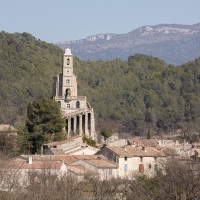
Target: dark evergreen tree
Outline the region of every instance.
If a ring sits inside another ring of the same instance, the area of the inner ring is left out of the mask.
[[[64,126],[64,120],[62,117],[61,111],[58,103],[51,99],[44,98],[37,100],[32,101],[34,102],[29,103],[27,110],[27,120],[26,125],[31,136],[31,140],[33,144],[33,153],[38,152],[41,147],[43,147],[44,143],[44,142],[51,141],[54,134],[57,134],[61,132]]]

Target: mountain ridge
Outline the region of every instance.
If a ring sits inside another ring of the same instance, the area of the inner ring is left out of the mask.
[[[76,56],[83,60],[112,60],[118,58],[125,60],[131,55],[138,53],[150,55],[158,57],[168,63],[168,64],[179,65],[199,57],[200,53],[200,23],[191,25],[173,24],[164,24],[152,26],[148,25],[138,28],[127,33],[119,34],[110,33],[104,34],[99,34],[91,35],[83,39],[78,40],[66,41],[56,43],[57,46],[64,50],[66,47],[71,48]]]

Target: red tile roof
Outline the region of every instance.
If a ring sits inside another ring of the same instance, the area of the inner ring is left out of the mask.
[[[52,168],[57,167],[57,164],[61,163],[65,162],[64,163],[68,165],[78,160],[84,160],[88,162],[89,163],[101,168],[106,167],[115,167],[116,164],[108,160],[107,159],[107,158],[101,155],[22,155],[18,157],[12,160],[12,161],[15,166],[15,168],[20,168],[34,169],[39,168],[37,169]],[[28,164],[28,161],[30,157],[32,158],[32,163],[34,164]],[[52,164],[55,163],[55,165]]]
[[[129,139],[128,141],[130,145],[134,145],[142,147],[145,147],[145,144],[140,140],[133,139]]]
[[[74,157],[80,160],[81,159],[86,160],[97,159],[101,158],[100,159],[108,160],[107,159],[105,156],[101,155],[73,155]]]
[[[161,149],[161,147],[159,145],[158,141],[154,139],[146,139],[142,140],[134,139],[130,139],[128,140],[129,144],[142,147],[155,147],[157,149]]]
[[[50,148],[51,152],[52,150],[53,155],[65,155],[65,151],[64,153],[63,149],[57,148]]]
[[[79,159],[71,155],[22,155],[17,158],[19,161],[19,159],[23,159],[28,160],[29,157],[32,157],[32,160],[35,161],[63,161],[67,164],[68,164],[77,160]]]
[[[123,156],[132,157],[139,157],[137,156],[142,157],[140,156],[145,157],[162,157],[167,156],[164,153],[156,149],[151,147],[147,148],[146,147],[146,151],[144,150],[139,149],[134,147],[127,146],[126,148],[124,147],[112,147],[106,146],[108,147],[104,147],[107,148],[114,152],[120,156],[125,157]]]
[[[78,165],[69,165],[68,168],[68,170],[78,175],[83,175],[87,173],[94,174],[96,173],[92,171],[85,168],[85,167]]]
[[[118,165],[114,162],[108,160],[100,159],[96,159],[92,160],[86,160],[84,161],[99,168],[118,168]]]
[[[71,155],[72,156],[68,155],[60,155],[59,158],[65,162],[67,164],[69,164],[78,160],[79,159],[75,157]]]
[[[33,164],[30,164],[26,161],[20,161],[14,160],[10,163],[9,167],[13,169],[60,169],[63,163],[62,161],[35,161],[31,163]]]
[[[30,156],[31,158],[32,156],[32,160],[35,161],[59,161],[61,160],[59,156],[57,155],[20,155],[20,156],[16,158],[21,159],[28,160]]]

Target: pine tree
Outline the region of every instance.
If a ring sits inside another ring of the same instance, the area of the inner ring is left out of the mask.
[[[51,140],[52,135],[61,132],[64,126],[64,119],[62,118],[62,114],[59,106],[58,103],[53,100],[45,98],[44,98],[37,100],[32,101],[34,102],[29,103],[27,110],[27,120],[26,125],[30,134],[33,146],[33,153],[38,152],[41,147],[41,153],[43,153],[42,148],[44,144],[44,142]]]

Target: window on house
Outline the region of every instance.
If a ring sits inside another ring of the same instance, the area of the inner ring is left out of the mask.
[[[139,171],[140,173],[144,173],[144,164],[139,164]]]
[[[126,173],[128,170],[128,164],[124,164],[124,172]]]
[[[126,157],[124,159],[126,162],[128,158]]]
[[[154,157],[154,160],[157,161],[157,157]]]
[[[67,104],[67,108],[70,108],[70,104]]]
[[[149,169],[153,168],[152,167],[150,163],[149,165]]]
[[[68,57],[67,59],[67,65],[71,64],[70,63],[70,59]]]
[[[112,169],[109,169],[109,170],[108,174],[111,175],[112,175]]]
[[[143,157],[140,157],[140,162],[143,162]]]

